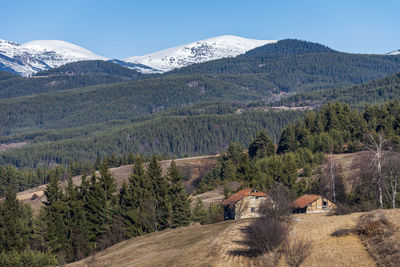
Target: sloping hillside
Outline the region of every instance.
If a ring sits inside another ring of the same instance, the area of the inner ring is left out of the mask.
[[[180,172],[184,179],[184,184],[188,192],[193,192],[197,182],[214,167],[217,162],[218,155],[210,155],[208,156],[204,156],[176,159],[175,161]],[[46,185],[42,185],[40,186],[26,190],[17,194],[18,199],[31,205],[34,210],[38,210],[44,200],[44,195],[43,195]],[[352,169],[352,162],[360,156],[364,152],[357,152],[359,153],[343,154],[337,154],[333,156],[336,163],[341,165],[341,166],[346,179],[347,181],[357,170]],[[207,207],[212,203],[216,203],[221,201],[224,199],[223,188],[219,187],[220,188],[201,194],[195,196],[195,198],[200,198]],[[127,181],[132,172],[132,165],[125,165],[110,169],[111,173],[116,177],[117,184],[120,186],[124,181]],[[171,160],[165,160],[160,162],[165,176],[168,167],[170,166]],[[73,178],[75,184],[80,184],[81,176],[77,176]],[[235,190],[240,186],[237,184],[232,184],[232,190]],[[350,180],[346,186],[351,186]]]
[[[214,167],[217,162],[218,155],[211,155],[207,156],[196,157],[177,159],[175,161],[177,166],[184,179],[184,184],[189,193],[194,189],[194,184],[212,168]],[[42,185],[37,187],[18,193],[17,198],[22,201],[31,205],[33,209],[37,211],[40,207],[45,199],[44,192],[46,185]],[[132,172],[132,165],[126,165],[115,168],[111,168],[110,172],[115,176],[118,186],[121,186],[123,182],[128,180]],[[171,163],[171,160],[166,160],[159,162],[163,170],[163,175],[165,175]],[[74,183],[79,185],[81,181],[81,176],[77,176],[73,178]],[[62,186],[66,186],[66,182],[64,182]]]
[[[230,221],[204,226],[196,225],[168,230],[139,237],[128,240],[107,249],[93,256],[67,266],[205,266],[260,266],[258,259],[241,256],[239,252],[247,249],[243,244],[243,229],[249,223],[248,219],[239,221]],[[358,236],[352,235],[341,237],[334,237],[330,235],[340,227],[354,227],[363,213],[355,213],[350,215],[338,216],[329,216],[318,214],[296,215],[290,232],[291,237],[305,237],[313,242],[312,251],[302,266],[377,266],[366,250]],[[385,210],[383,212],[390,222],[398,227],[400,219],[400,210]],[[278,266],[287,266],[282,257]]]

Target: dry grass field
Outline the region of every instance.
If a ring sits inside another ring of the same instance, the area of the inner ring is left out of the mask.
[[[171,229],[131,239],[123,242],[98,253],[90,257],[69,265],[78,267],[89,266],[95,267],[106,266],[214,266],[218,267],[253,266],[260,266],[260,260],[241,255],[237,252],[247,249],[243,243],[244,237],[243,229],[252,221],[246,220],[239,221],[230,221],[203,226],[193,225],[176,229]],[[304,238],[313,241],[312,251],[302,266],[333,266],[356,266],[365,267],[377,265],[366,249],[358,235],[352,234],[341,237],[330,236],[337,228],[352,228],[356,226],[363,212],[339,216],[327,216],[323,214],[307,214],[295,215],[291,227],[290,238]],[[395,227],[396,231],[393,236],[395,242],[400,242],[400,210],[384,210],[383,213],[386,217]],[[287,266],[283,257],[279,261],[279,267]]]

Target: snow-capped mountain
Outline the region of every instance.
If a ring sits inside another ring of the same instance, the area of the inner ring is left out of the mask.
[[[0,69],[14,72],[24,76],[28,76],[40,71],[58,67],[65,64],[77,61],[86,60],[107,60],[107,58],[97,55],[86,49],[71,43],[57,40],[38,40],[29,42],[21,45],[17,43],[3,40],[0,39]]]
[[[233,57],[246,52],[252,49],[263,45],[278,42],[274,40],[262,40],[248,39],[236,36],[224,35],[187,44],[167,49],[146,55],[130,57],[124,60],[112,59],[111,61],[125,67],[133,69],[143,73],[161,73],[192,64],[228,57]],[[0,39],[0,70],[4,70],[17,73],[24,76],[28,76],[40,71],[58,67],[68,63],[84,60],[108,60],[107,58],[97,55],[86,49],[71,43],[57,40],[39,40],[21,44]]]
[[[191,64],[204,62],[227,57],[233,57],[246,52],[250,50],[263,45],[278,42],[275,40],[264,40],[248,39],[236,36],[224,35],[187,44],[163,50],[153,53],[141,56],[134,56],[124,59],[124,61],[148,66],[160,73],[187,66]]]
[[[388,55],[400,55],[400,48],[399,50],[393,51],[389,53],[386,54]]]

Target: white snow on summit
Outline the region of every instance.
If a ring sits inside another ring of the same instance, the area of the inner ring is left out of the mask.
[[[224,35],[167,49],[146,55],[129,57],[123,61],[117,60],[112,61],[125,67],[131,68],[144,73],[161,73],[193,64],[228,57],[233,57],[246,52],[257,47],[276,42],[275,40],[264,40],[248,39],[236,36]],[[63,41],[55,40],[38,40],[20,44],[0,39],[0,70],[12,71],[20,74],[24,76],[29,76],[37,72],[61,66],[68,63],[84,60],[108,60],[107,58],[97,55],[86,49],[77,45]]]
[[[275,40],[264,40],[248,39],[236,36],[226,35],[216,37],[195,42],[167,49],[141,56],[133,56],[125,59],[126,62],[135,63],[145,65],[157,70],[161,73],[193,64],[228,57],[233,57],[244,53],[254,48],[268,44],[278,42]]]
[[[28,76],[40,71],[58,67],[65,64],[83,60],[107,60],[107,58],[97,55],[88,50],[74,44],[57,40],[38,40],[29,42],[21,45],[17,43],[3,40],[0,39],[0,67],[3,66],[7,67],[24,76]]]
[[[389,53],[386,54],[388,55],[400,55],[400,50],[395,50],[397,51],[393,51]]]

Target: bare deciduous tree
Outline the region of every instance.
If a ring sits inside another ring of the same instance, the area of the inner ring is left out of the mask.
[[[391,203],[392,209],[396,208],[397,195],[398,191],[398,187],[400,179],[400,156],[399,152],[395,151],[389,151],[386,156],[383,164],[384,166],[383,174],[386,182],[384,187],[388,197]]]
[[[288,240],[285,247],[285,258],[288,265],[292,267],[299,267],[305,260],[309,255],[311,251],[312,247],[312,242],[308,240],[298,239],[294,239],[292,240]]]
[[[367,139],[366,146],[373,155],[372,159],[370,163],[370,164],[376,168],[376,180],[378,188],[378,200],[380,208],[383,209],[383,189],[382,168],[382,164],[384,157],[384,145],[389,142],[388,141],[385,137],[383,133],[380,133],[375,136],[371,134],[367,134]]]

